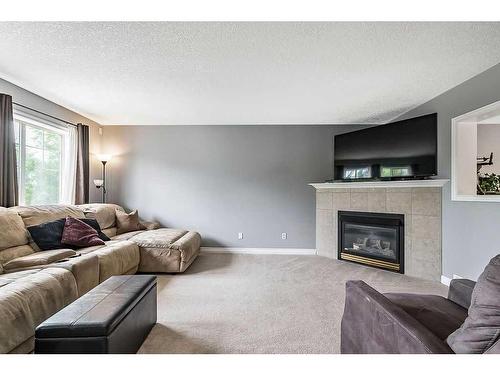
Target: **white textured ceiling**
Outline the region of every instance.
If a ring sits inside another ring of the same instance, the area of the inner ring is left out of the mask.
[[[0,77],[12,82],[103,124],[161,125],[194,124],[305,124],[383,123],[432,98],[500,62],[500,23],[167,23],[10,23],[0,22]]]

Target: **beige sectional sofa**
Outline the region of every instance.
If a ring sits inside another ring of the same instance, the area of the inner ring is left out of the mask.
[[[0,207],[0,353],[26,353],[32,351],[34,342],[33,336],[36,326],[59,310],[113,275],[133,274],[137,272],[159,273],[163,272],[172,273],[183,272],[194,260],[199,252],[202,237],[196,232],[167,228],[160,228],[157,223],[143,222],[145,230],[117,234],[115,210],[124,210],[120,206],[109,204],[90,204],[78,206],[57,205],[53,206],[35,206],[6,208]],[[112,239],[104,245],[75,250],[63,249],[40,251],[30,237],[26,227],[70,216],[77,218],[96,218],[103,232]]]

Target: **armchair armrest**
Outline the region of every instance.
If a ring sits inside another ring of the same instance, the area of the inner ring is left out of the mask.
[[[341,353],[368,353],[372,354],[415,353],[452,353],[450,348],[424,326],[398,306],[394,304],[386,297],[362,281],[358,280],[346,282],[346,294],[345,307],[341,325]]]
[[[140,220],[140,224],[142,224],[146,229],[147,230],[151,230],[158,229],[162,226],[157,222],[151,221],[146,221]]]
[[[453,279],[450,283],[448,295],[448,299],[466,309],[468,309],[470,305],[471,301],[472,292],[475,286],[476,282],[466,279]]]

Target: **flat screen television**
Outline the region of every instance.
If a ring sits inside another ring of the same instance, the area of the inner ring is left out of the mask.
[[[414,118],[342,134],[334,136],[334,179],[343,181],[362,180],[385,180],[408,179],[421,179],[437,175],[437,114],[435,113]]]

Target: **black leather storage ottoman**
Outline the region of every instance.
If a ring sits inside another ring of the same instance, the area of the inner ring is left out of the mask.
[[[144,275],[113,276],[54,315],[37,327],[35,335],[35,353],[58,353],[89,354],[108,353],[113,354],[126,353],[130,354],[136,353],[156,322],[157,316],[156,276]]]

